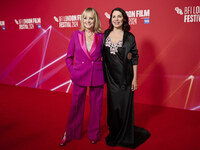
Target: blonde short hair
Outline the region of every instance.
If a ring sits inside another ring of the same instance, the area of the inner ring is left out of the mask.
[[[100,33],[101,31],[101,24],[98,13],[97,12],[94,8],[86,8],[83,12],[81,16],[81,29],[79,30],[84,31],[85,29],[84,22],[83,21],[86,14],[86,13],[91,12],[92,12],[93,15],[95,20],[94,29],[95,32]]]

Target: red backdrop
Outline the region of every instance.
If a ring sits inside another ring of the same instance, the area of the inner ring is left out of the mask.
[[[0,83],[9,84],[50,90],[55,91],[72,92],[71,85],[70,76],[64,61],[71,34],[74,30],[78,30],[80,26],[80,15],[85,8],[90,7],[94,7],[99,13],[104,31],[108,26],[108,17],[112,9],[116,7],[121,7],[126,11],[129,17],[131,26],[131,32],[136,36],[136,40],[139,51],[139,65],[138,76],[139,88],[135,94],[135,101],[137,102],[157,105],[196,110],[200,109],[199,105],[200,91],[199,77],[200,71],[200,48],[199,44],[200,34],[200,1],[194,0],[170,0],[166,1],[152,0],[147,1],[143,0],[138,1],[134,0],[103,0],[99,1],[93,0],[75,0],[71,1],[61,0],[49,0],[38,1],[13,0],[0,2]]]

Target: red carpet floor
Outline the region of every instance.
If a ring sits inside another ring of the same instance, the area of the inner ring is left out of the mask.
[[[103,106],[103,111],[101,124],[102,134],[102,140],[95,144],[90,144],[86,132],[89,113],[89,104],[87,99],[85,113],[84,126],[81,140],[75,140],[63,147],[59,147],[59,143],[62,137],[67,121],[71,100],[71,95],[69,94],[58,92],[54,92],[43,90],[28,88],[5,85],[0,84],[0,150],[79,150],[83,149],[90,150],[125,150],[129,148],[113,147],[106,146],[104,139],[108,133],[108,129],[106,123],[106,99],[104,99]],[[143,144],[135,149],[140,150],[200,150],[200,112],[161,107],[135,103],[135,125],[145,128],[151,132],[151,137]]]

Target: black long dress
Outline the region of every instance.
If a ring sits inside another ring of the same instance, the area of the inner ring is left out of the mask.
[[[108,36],[110,31],[106,31],[104,34],[103,55],[104,73],[107,84],[107,121],[109,128],[109,134],[106,138],[106,144],[110,146],[120,146],[132,148],[136,147],[145,141],[150,135],[148,131],[142,128],[136,127],[134,125],[134,115],[133,100],[134,92],[131,91],[131,84],[133,77],[133,71],[132,66],[138,64],[138,56],[134,36],[129,32],[125,32],[123,37],[123,41],[118,41],[120,42],[114,44],[111,40],[109,36]],[[129,60],[127,57],[128,53],[132,53],[132,58]]]

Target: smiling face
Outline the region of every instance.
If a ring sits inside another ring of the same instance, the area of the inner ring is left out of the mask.
[[[86,12],[85,16],[83,18],[83,22],[85,29],[89,29],[89,30],[93,29],[95,24],[95,20],[94,16],[92,12]]]
[[[121,12],[119,11],[113,11],[112,17],[111,20],[113,27],[118,29],[122,29],[123,23],[123,16]]]

